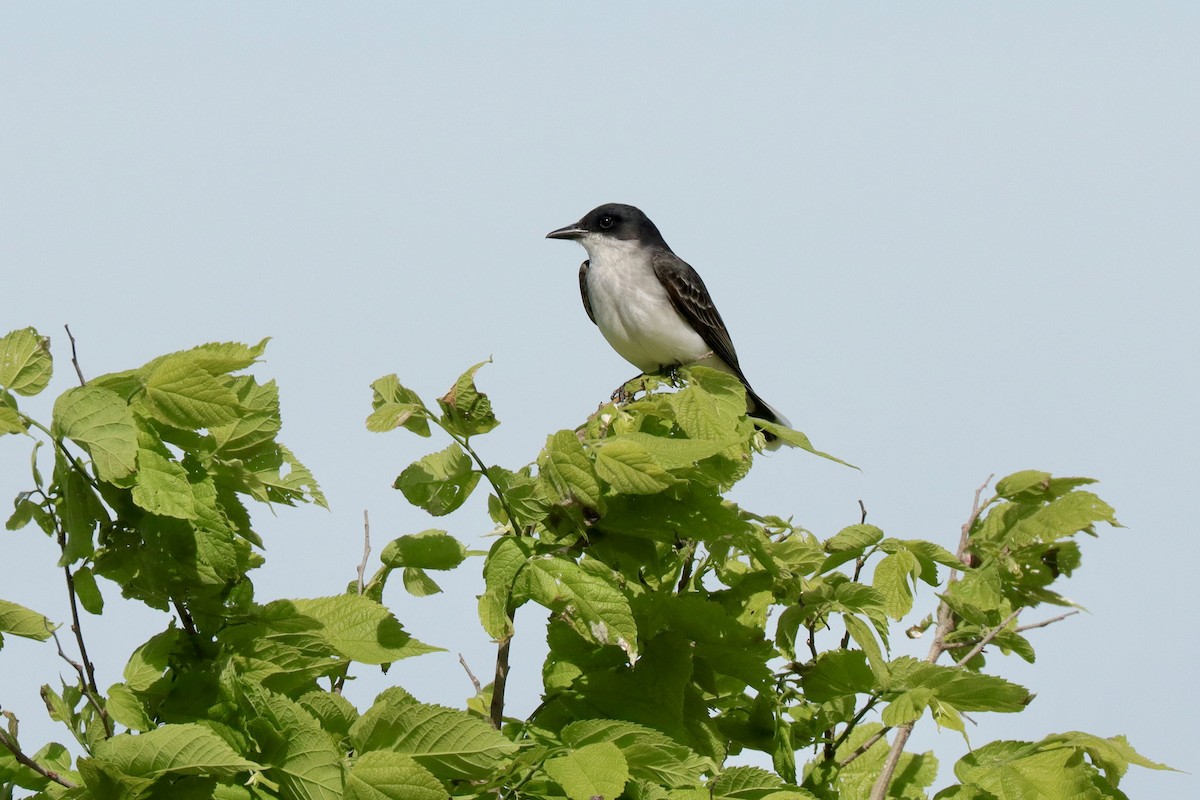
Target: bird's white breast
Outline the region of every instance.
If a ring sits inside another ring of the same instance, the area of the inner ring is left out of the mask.
[[[707,354],[710,348],[677,311],[655,273],[648,252],[636,242],[589,235],[582,242],[589,255],[590,264],[587,274],[588,295],[596,324],[610,345],[623,357],[645,373],[668,366],[692,362]]]

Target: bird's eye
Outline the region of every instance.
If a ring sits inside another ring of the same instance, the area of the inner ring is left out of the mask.
[[[616,219],[610,215],[605,215],[600,218],[598,223],[600,228],[603,230],[608,230],[614,227]]]

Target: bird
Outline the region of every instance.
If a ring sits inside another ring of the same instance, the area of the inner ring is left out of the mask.
[[[748,416],[790,428],[788,420],[756,393],[743,372],[729,332],[698,272],[673,252],[654,223],[640,209],[628,204],[608,203],[591,210],[577,222],[551,231],[546,238],[578,241],[589,255],[579,269],[579,282],[584,309],[612,348],[646,375],[695,362],[720,369],[736,376],[746,389]],[[780,446],[776,435],[763,430],[769,450]]]

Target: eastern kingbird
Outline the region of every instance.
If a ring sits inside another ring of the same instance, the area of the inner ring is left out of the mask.
[[[550,232],[546,238],[576,240],[586,249],[589,259],[580,266],[579,280],[584,308],[610,345],[623,357],[646,374],[693,362],[718,368],[737,376],[746,388],[749,416],[791,427],[786,419],[757,395],[741,370],[731,337],[698,272],[672,252],[654,223],[638,208],[622,204],[604,204],[587,213],[580,221]],[[777,437],[764,431],[769,446],[778,447]]]

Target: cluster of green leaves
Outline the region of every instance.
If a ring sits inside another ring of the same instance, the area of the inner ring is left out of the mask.
[[[66,391],[46,427],[21,412],[15,396],[40,393],[52,374],[46,339],[27,329],[0,339],[0,432],[35,435],[33,488],[18,495],[10,529],[32,522],[59,541],[70,591],[91,614],[104,611],[96,576],[115,583],[125,596],[174,613],[180,619],[133,652],[120,682],[102,692],[81,666],[77,683],[41,689],[51,715],[68,729],[81,756],[54,742],[32,753],[22,749],[14,726],[0,733],[0,787],[20,786],[44,798],[283,798],[371,800],[497,797],[647,800],[865,798],[886,768],[886,727],[906,727],[925,716],[961,732],[963,712],[1019,712],[1032,698],[1027,690],[986,672],[982,644],[1033,659],[1014,612],[1042,604],[1067,604],[1050,586],[1080,565],[1076,536],[1115,520],[1109,507],[1081,487],[1089,481],[1029,472],[1008,477],[972,522],[958,554],[930,542],[888,537],[876,526],[858,523],[824,540],[782,518],[752,514],[723,495],[748,472],[763,443],[738,380],[703,367],[685,371],[682,388],[647,377],[642,399],[604,405],[577,430],[551,434],[536,461],[514,470],[487,464],[474,443],[499,424],[472,367],[432,407],[392,375],[376,381],[368,429],[446,435],[449,445],[414,462],[394,481],[407,500],[437,517],[454,512],[483,484],[496,531],[487,553],[472,551],[441,529],[401,537],[383,548],[379,570],[336,597],[255,602],[248,572],[263,561],[243,498],[269,503],[325,502],[311,475],[280,443],[276,387],[243,374],[266,345],[203,345]],[[413,596],[441,591],[429,573],[477,564],[484,555],[480,626],[497,644],[496,680],[456,709],[420,702],[408,688],[389,688],[361,713],[339,691],[353,664],[381,665],[438,649],[412,639],[382,602],[393,571]],[[1116,784],[1131,762],[1153,767],[1122,740],[1069,732],[1033,742],[996,742],[978,749],[955,765],[958,783],[936,794],[946,798],[1122,797]],[[508,650],[521,606],[532,603],[550,610],[541,704],[525,719],[503,714]],[[938,646],[924,662],[890,652],[896,626],[912,610],[919,581],[938,590],[945,604],[909,635],[930,631]],[[938,771],[932,754],[904,753],[892,768],[886,797],[926,798]],[[41,614],[0,600],[0,632],[47,640],[55,627]],[[766,753],[775,770],[732,764],[743,750]],[[44,440],[55,452],[50,482],[38,472],[38,447]],[[816,453],[801,433],[770,425],[785,442]],[[955,666],[936,663],[942,653],[971,655]]]

